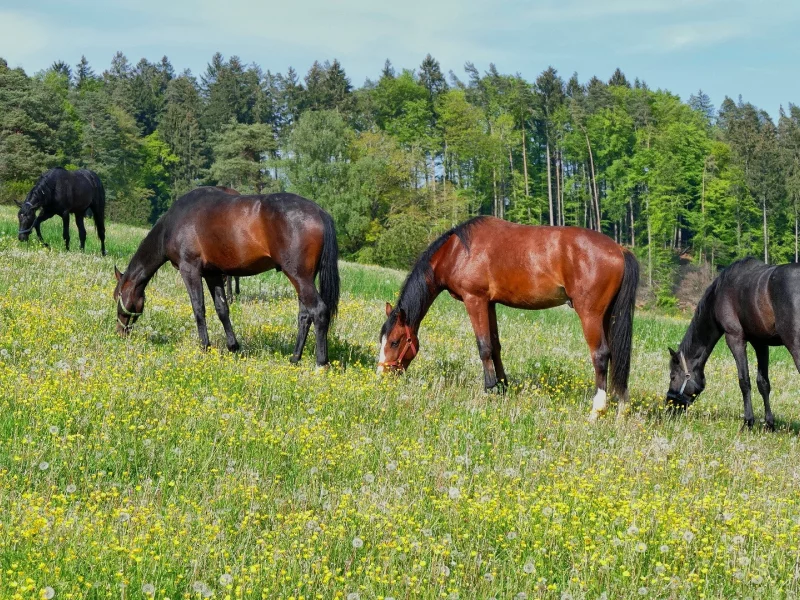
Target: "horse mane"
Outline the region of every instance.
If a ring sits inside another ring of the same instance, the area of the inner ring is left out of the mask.
[[[752,257],[745,257],[732,263],[719,274],[705,291],[698,303],[689,326],[679,347],[679,351],[685,354],[689,351],[693,341],[697,335],[701,326],[705,326],[713,321],[712,312],[714,308],[717,292],[727,281],[733,272],[741,269],[762,266],[762,262]]]
[[[165,213],[144,237],[130,261],[125,273],[126,278],[134,278],[146,285],[158,269],[166,260],[165,254],[166,236],[165,217],[169,213]]]
[[[61,167],[55,167],[47,171],[40,176],[28,194],[26,201],[29,201],[31,206],[37,208],[44,202],[37,202],[37,198],[42,198],[43,196],[42,191],[52,196],[55,191],[55,179],[54,175],[57,171],[67,171]]]
[[[483,216],[478,216],[462,223],[440,235],[420,256],[410,271],[402,286],[397,304],[381,329],[381,338],[392,329],[400,309],[404,309],[409,323],[418,324],[424,316],[424,312],[430,304],[435,293],[431,289],[434,276],[431,260],[435,253],[454,235],[458,237],[468,252],[469,251],[471,230],[487,218]]]

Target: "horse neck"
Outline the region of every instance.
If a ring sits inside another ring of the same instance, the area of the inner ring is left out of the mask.
[[[700,302],[679,348],[686,358],[692,360],[699,360],[699,366],[703,368],[717,343],[722,336],[723,331],[714,315],[715,294],[712,292]]]
[[[138,290],[143,290],[157,271],[167,260],[164,250],[164,229],[160,220],[150,231],[143,240],[132,258],[126,271],[126,275],[135,285]]]
[[[421,323],[435,300],[444,288],[438,285],[436,282],[435,272],[431,282],[422,272],[413,280],[408,281],[401,292],[398,304],[398,308],[403,309],[407,315],[409,327],[417,334]]]

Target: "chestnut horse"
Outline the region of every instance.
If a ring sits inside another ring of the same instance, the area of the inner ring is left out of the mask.
[[[124,274],[115,269],[117,281],[114,298],[117,303],[118,333],[126,335],[143,311],[146,286],[159,268],[168,261],[179,270],[190,296],[201,344],[204,349],[209,346],[202,282],[204,278],[226,333],[228,350],[235,351],[240,349],[230,322],[228,306],[224,291],[224,275],[250,276],[272,269],[283,271],[296,289],[299,299],[298,334],[291,362],[299,362],[311,323],[315,325],[317,365],[328,363],[327,335],[330,322],[337,312],[339,296],[338,249],[333,218],[314,202],[293,194],[283,193],[267,195],[233,196],[212,187],[200,187],[179,198],[159,220],[140,244]],[[313,283],[318,272],[320,281],[320,293]]]
[[[381,330],[381,345],[378,372],[405,370],[419,350],[418,332],[421,322],[438,294],[445,290],[465,305],[474,330],[484,371],[484,385],[487,390],[506,385],[496,315],[496,304],[535,311],[568,303],[579,315],[594,367],[596,388],[591,415],[593,421],[606,410],[608,364],[611,360],[611,385],[621,401],[627,401],[635,298],[639,275],[639,264],[631,253],[600,232],[575,227],[531,226],[515,224],[493,217],[479,217],[468,221],[443,234],[423,252],[404,283],[395,308],[386,305],[387,318]]]

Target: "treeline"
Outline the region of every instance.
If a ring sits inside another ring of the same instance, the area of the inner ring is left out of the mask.
[[[662,303],[670,303],[677,256],[687,254],[713,268],[750,253],[777,262],[798,261],[798,196],[800,192],[800,107],[789,104],[776,123],[764,110],[726,97],[718,111],[701,91],[684,102],[668,91],[654,90],[617,70],[608,80],[564,78],[549,67],[533,82],[489,68],[484,74],[467,62],[464,75],[446,74],[429,54],[417,69],[397,71],[388,60],[379,76],[355,89],[339,61],[315,63],[302,79],[294,69],[275,74],[216,53],[199,79],[187,71],[177,74],[169,61],[131,63],[119,52],[102,74],[96,74],[84,58],[74,69],[61,61],[32,77],[0,60],[0,186],[5,200],[22,197],[42,171],[51,166],[88,167],[98,172],[107,186],[111,218],[136,223],[153,222],[178,196],[200,184],[220,184],[248,192],[293,191],[316,200],[334,215],[345,257],[405,268],[434,235],[471,215],[492,214],[520,223],[582,226],[597,229],[634,249],[642,260],[645,280]]]

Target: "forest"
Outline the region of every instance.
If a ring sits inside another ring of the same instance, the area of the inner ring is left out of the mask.
[[[60,60],[32,76],[0,59],[0,203],[22,199],[43,170],[56,166],[96,170],[106,186],[110,219],[133,224],[153,224],[178,196],[199,185],[225,185],[246,193],[294,192],[315,200],[334,216],[344,258],[405,269],[436,235],[473,215],[492,214],[518,223],[580,226],[599,230],[634,250],[642,265],[643,281],[654,303],[672,306],[679,261],[704,266],[710,274],[740,257],[753,255],[772,263],[797,262],[800,183],[800,107],[789,103],[775,121],[767,112],[743,100],[726,97],[717,109],[701,90],[684,101],[675,94],[627,77],[619,68],[608,79],[563,77],[550,66],[533,81],[499,72],[493,64],[484,73],[467,61],[463,73],[445,72],[430,54],[414,69],[396,69],[388,59],[380,73],[356,88],[338,60],[314,63],[303,77],[290,66],[285,73],[273,73],[237,58],[214,54],[202,75],[176,71],[168,60],[131,62],[120,52],[100,74],[84,58],[74,67]]]

